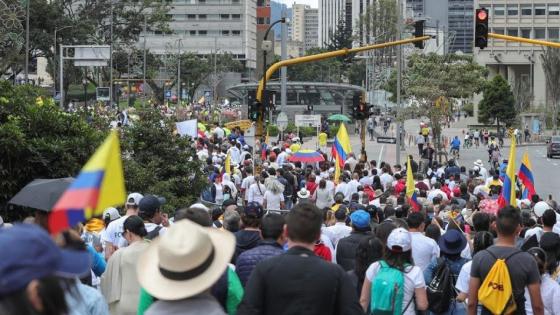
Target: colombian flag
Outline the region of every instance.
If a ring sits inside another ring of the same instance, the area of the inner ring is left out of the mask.
[[[227,156],[224,165],[225,171],[224,169],[224,173],[231,175],[231,156],[229,152],[228,151]]]
[[[50,233],[55,234],[65,229],[69,228],[94,216],[100,216],[107,207],[119,205],[124,203],[126,198],[123,171],[118,134],[113,130],[110,134],[82,169],[80,173],[73,183],[69,186],[54,206],[48,220]]]
[[[534,184],[534,180],[532,172],[532,167],[529,159],[528,152],[525,152],[523,156],[520,168],[518,173],[518,177],[522,183],[524,187],[523,194],[523,198],[530,199],[536,193]]]
[[[338,162],[340,167],[343,168],[349,153],[353,152],[352,151],[348,134],[346,129],[344,123],[341,123],[333,144],[332,146],[331,153],[333,159]]]
[[[406,195],[409,203],[412,209],[416,212],[420,211],[420,205],[417,200],[417,195],[416,193],[414,181],[413,174],[411,166],[410,158],[409,156],[407,163],[407,168],[406,191]]]
[[[502,208],[506,206],[511,205],[516,206],[516,193],[515,189],[516,185],[515,180],[516,142],[515,136],[513,134],[511,138],[511,143],[510,150],[506,172],[504,176],[503,186],[501,194],[498,200],[499,207]]]

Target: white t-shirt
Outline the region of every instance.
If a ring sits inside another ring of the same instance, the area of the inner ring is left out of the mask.
[[[149,233],[158,227],[160,225],[158,225],[154,223],[149,222],[145,222],[145,225],[144,223],[147,232]],[[159,231],[159,236],[161,236],[166,233],[167,229],[167,228],[162,226],[160,230]]]
[[[267,190],[264,194],[264,200],[266,200],[266,208],[270,210],[281,210],[281,206],[280,203],[284,201],[284,198],[283,193],[274,194],[271,192]]]
[[[542,299],[544,306],[544,314],[547,315],[560,314],[560,285],[556,282],[547,274],[543,274],[541,281],[541,293]],[[525,289],[525,309],[527,315],[532,315],[533,313],[532,307],[529,294],[527,289]]]
[[[122,217],[111,222],[103,232],[101,236],[102,241],[107,243],[111,243],[114,247],[121,248],[128,246],[128,242],[123,236],[124,229],[123,225],[128,216],[122,216]]]
[[[380,181],[384,188],[384,189],[388,189],[387,188],[391,186],[389,186],[393,181],[393,176],[392,176],[388,173],[383,173],[380,177]]]
[[[426,269],[434,257],[440,257],[440,249],[436,242],[432,239],[424,235],[420,232],[410,232],[411,237],[412,251],[412,255],[415,265],[419,267],[423,271]]]
[[[406,306],[414,296],[414,292],[416,288],[423,288],[426,286],[422,271],[419,267],[415,266],[410,267],[408,272],[403,273],[404,277],[404,293],[402,309],[403,311],[406,307]],[[379,271],[381,267],[379,262],[375,262],[366,270],[366,277],[369,281],[373,283],[373,280]],[[403,315],[415,315],[415,301],[412,302]]]
[[[250,175],[243,179],[242,183],[241,184],[241,188],[245,190],[244,199],[247,200],[248,200],[249,193],[249,189],[252,184],[255,183],[255,180],[253,175]]]
[[[247,201],[250,202],[258,202],[261,206],[263,203],[263,198],[266,191],[266,188],[264,184],[256,183],[256,182],[252,184],[251,184],[248,190]]]
[[[470,275],[472,263],[472,261],[469,261],[463,265],[461,269],[455,286],[458,291],[467,294],[469,293],[469,287]]]

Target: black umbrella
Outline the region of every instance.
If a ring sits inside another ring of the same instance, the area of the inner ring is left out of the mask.
[[[66,178],[48,179],[35,179],[18,192],[9,202],[11,204],[47,211],[51,211],[52,208],[67,188],[75,179],[71,177]]]

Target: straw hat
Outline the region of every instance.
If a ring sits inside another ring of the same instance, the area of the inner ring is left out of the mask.
[[[137,276],[142,287],[153,296],[162,300],[175,300],[184,299],[201,293],[209,288],[220,278],[230,261],[235,249],[235,237],[230,232],[209,228],[204,228],[188,220],[181,220],[170,227],[166,233],[153,241],[150,246],[142,255],[137,266]]]

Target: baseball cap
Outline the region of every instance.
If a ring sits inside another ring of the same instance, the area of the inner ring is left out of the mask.
[[[353,212],[350,216],[351,221],[353,226],[357,228],[365,228],[369,227],[370,221],[370,214],[363,210],[358,210]]]
[[[244,213],[246,216],[250,216],[258,218],[262,218],[264,211],[262,207],[259,203],[255,202],[251,202],[245,207],[244,208]]]
[[[409,232],[403,228],[397,228],[392,231],[389,235],[387,242],[387,246],[391,251],[396,252],[405,252],[411,250],[411,237]]]
[[[33,279],[40,279],[50,275],[68,278],[80,277],[89,274],[91,266],[91,260],[88,252],[59,248],[44,229],[34,224],[17,224],[13,228],[0,230],[0,248],[2,248],[2,258],[0,262],[0,297],[24,289]],[[25,246],[12,246],[15,244],[25,244]]]
[[[112,207],[108,207],[110,208],[105,209],[103,213],[103,219],[104,219],[108,217],[110,221],[113,221],[121,217],[121,216],[119,212],[116,208]]]
[[[139,193],[135,192],[129,194],[127,198],[126,206],[132,205],[133,206],[139,206],[139,204],[143,197],[143,195]]]
[[[161,205],[165,203],[165,201],[163,198],[154,196],[155,195],[147,195],[141,199],[139,205],[139,211],[150,215],[155,213],[157,211],[156,210],[160,209]]]

